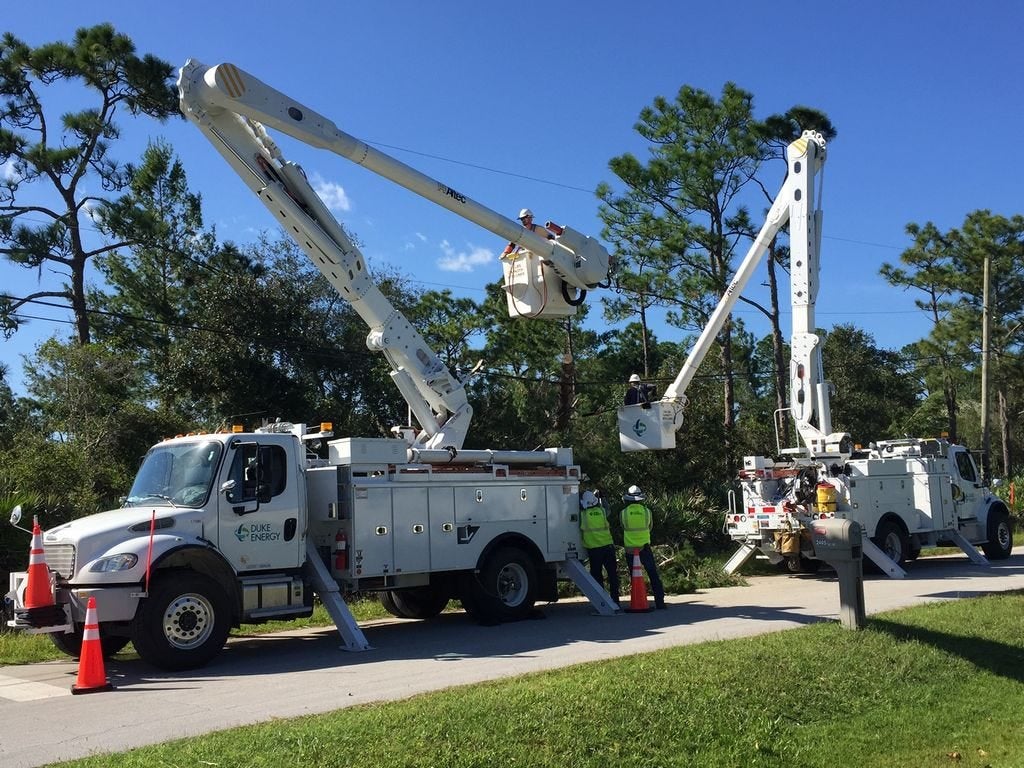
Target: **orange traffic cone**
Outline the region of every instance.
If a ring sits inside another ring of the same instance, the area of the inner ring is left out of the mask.
[[[23,596],[23,606],[15,609],[15,618],[19,626],[42,628],[67,624],[62,606],[58,606],[55,601],[48,567],[46,563],[42,541],[42,534],[38,521],[34,519],[32,541],[30,547],[30,557]]]
[[[71,694],[80,694],[112,690],[113,686],[107,680],[104,669],[103,654],[98,624],[95,597],[89,597],[87,605],[77,682],[71,688]]]
[[[631,576],[631,592],[630,607],[623,609],[629,613],[633,613],[650,612],[646,591],[646,585],[639,553],[640,549],[634,549]]]
[[[24,594],[24,605],[26,609],[46,608],[55,604],[50,582],[50,577],[42,543],[42,532],[37,520],[34,520],[26,587]]]

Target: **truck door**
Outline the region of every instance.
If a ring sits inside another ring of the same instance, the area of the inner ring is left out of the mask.
[[[960,519],[976,517],[983,497],[979,474],[973,459],[968,451],[963,446],[950,446],[953,472],[953,497],[957,515]]]
[[[229,448],[219,495],[219,547],[238,572],[269,570],[298,567],[302,563],[301,534],[299,530],[299,479],[287,447],[279,443],[237,440]]]

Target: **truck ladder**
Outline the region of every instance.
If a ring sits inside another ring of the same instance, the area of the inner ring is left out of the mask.
[[[871,560],[883,573],[891,578],[905,578],[907,575],[906,571],[890,558],[865,535],[862,539],[862,553]]]
[[[620,608],[614,604],[610,596],[591,575],[578,559],[568,559],[562,564],[566,573],[586,597],[599,615],[610,616],[621,612]]]
[[[733,575],[758,549],[757,545],[750,542],[744,542],[730,558],[725,565],[723,569],[727,575]]]
[[[991,564],[986,557],[973,546],[958,530],[953,529],[948,532],[951,538],[964,552],[968,557],[972,563],[982,566],[990,566]]]
[[[307,537],[306,543],[308,576],[316,592],[320,597],[326,609],[333,620],[344,642],[343,649],[349,651],[363,651],[372,649],[347,606],[341,595],[338,585],[330,575],[320,556],[312,539]]]

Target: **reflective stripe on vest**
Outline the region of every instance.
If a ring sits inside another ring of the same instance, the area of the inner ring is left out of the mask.
[[[621,513],[621,520],[624,532],[623,542],[626,549],[641,548],[650,543],[651,513],[643,504],[633,503],[624,508]]]
[[[592,549],[609,545],[613,543],[608,521],[602,507],[596,506],[582,511],[581,518],[581,527],[584,548]]]

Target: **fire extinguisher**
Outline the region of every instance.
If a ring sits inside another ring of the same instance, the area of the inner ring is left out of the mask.
[[[335,541],[335,559],[334,566],[336,571],[343,571],[347,569],[347,537],[344,531],[340,531],[336,534]]]

